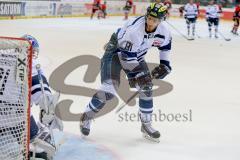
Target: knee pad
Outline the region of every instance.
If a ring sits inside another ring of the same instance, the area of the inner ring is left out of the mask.
[[[93,95],[93,96],[89,104],[88,103],[88,108],[90,108],[90,110],[96,113],[100,111],[104,106],[108,100],[111,100],[114,96],[113,94],[103,91],[99,90],[101,91],[99,91]]]
[[[109,79],[109,80],[104,81],[99,89],[99,91],[105,92],[106,93],[111,94],[115,96],[117,95],[116,90],[118,88],[119,84],[120,83],[116,80]]]
[[[114,96],[112,93],[111,93],[103,91],[99,90],[101,91],[98,91],[93,97],[93,98],[99,99],[101,102],[106,103],[106,101],[110,100],[115,97]]]
[[[152,98],[152,86],[148,86],[150,87],[146,87],[142,90],[140,90],[139,95],[140,98],[143,99],[147,99]]]
[[[30,140],[32,140],[35,136],[36,138],[36,136],[38,133],[39,129],[33,116],[31,116],[30,119]]]

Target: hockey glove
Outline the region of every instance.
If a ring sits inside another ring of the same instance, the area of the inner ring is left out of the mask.
[[[155,67],[151,73],[154,78],[157,79],[162,79],[166,77],[171,71],[171,67],[164,64],[160,64],[159,66]]]
[[[152,88],[152,86],[153,86],[151,77],[150,73],[141,72],[137,74],[134,78],[130,78],[129,80],[129,84],[131,88],[136,88],[138,87],[144,90],[147,86],[147,88]]]
[[[46,99],[44,103],[44,97],[41,98],[43,99],[41,100],[39,106],[40,104],[40,114],[39,118],[41,123],[49,127],[49,129],[58,129],[62,131],[63,129],[63,124],[61,120],[55,115],[55,111],[58,101],[60,95],[61,94],[57,93],[52,96],[47,96],[45,97],[47,100]],[[46,105],[48,106],[45,106]]]

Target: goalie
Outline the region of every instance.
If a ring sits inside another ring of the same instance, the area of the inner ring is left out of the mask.
[[[31,104],[40,105],[40,114],[39,119],[41,123],[37,124],[33,116],[31,114],[30,121],[30,152],[29,156],[34,158],[38,158],[46,160],[51,160],[56,150],[54,139],[52,133],[52,129],[56,129],[63,130],[63,125],[59,118],[55,116],[55,109],[57,102],[59,98],[59,93],[53,95],[50,90],[49,85],[45,76],[38,62],[39,44],[37,40],[33,36],[29,35],[24,35],[22,38],[27,40],[32,43],[33,50],[32,61],[32,76],[31,99]]]

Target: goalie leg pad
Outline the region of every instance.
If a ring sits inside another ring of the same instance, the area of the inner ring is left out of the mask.
[[[52,136],[51,136],[50,132],[47,127],[45,127],[40,124],[39,125],[39,132],[37,136],[32,140],[31,139],[30,151],[34,153],[40,152],[39,153],[43,152],[47,153],[47,156],[49,160],[51,160],[53,157],[56,151],[55,143]]]
[[[31,100],[34,104],[38,105],[40,103],[42,95],[41,85],[39,81],[38,75],[34,76],[32,78],[31,96]],[[43,80],[44,89],[44,93],[47,95],[50,95],[51,93],[51,89],[50,91],[49,85],[45,76],[41,75]]]
[[[35,137],[36,137],[39,131],[39,129],[33,116],[31,116],[30,119],[30,140],[31,140]]]

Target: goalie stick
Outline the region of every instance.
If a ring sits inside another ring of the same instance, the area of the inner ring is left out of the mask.
[[[44,99],[44,105],[47,106],[46,97],[44,90],[44,85],[43,80],[41,74],[41,69],[40,71],[41,67],[39,63],[37,66],[36,64],[36,67],[38,75],[39,83],[40,81],[41,91],[42,92]],[[56,144],[54,139],[53,132],[52,128],[50,127],[49,126],[50,133],[53,139],[53,142],[56,148],[57,151],[61,145],[64,144],[67,139],[64,135],[61,140]],[[47,107],[47,113],[49,113],[49,107]],[[57,93],[59,93],[58,95],[60,96],[60,92]]]
[[[41,69],[40,71],[41,67],[40,64],[37,64],[36,67],[38,75],[38,77],[41,88],[42,96],[43,94],[44,105],[46,108],[46,113],[48,114],[49,113],[49,109],[47,105],[45,92],[44,91],[44,86],[42,77],[41,73]],[[55,147],[56,147],[54,138],[52,129],[50,127],[50,132],[52,139],[52,141]],[[40,114],[43,114],[41,112],[43,111],[40,111]]]

